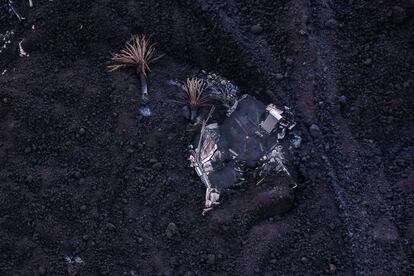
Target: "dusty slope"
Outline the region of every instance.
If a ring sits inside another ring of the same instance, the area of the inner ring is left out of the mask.
[[[412,84],[413,62],[413,6],[407,1],[385,1],[381,4],[364,1],[343,5],[324,1],[152,1],[66,1],[36,1],[33,9],[23,9],[28,21],[19,24],[14,18],[2,19],[1,32],[15,25],[15,34],[8,52],[0,54],[1,71],[8,69],[0,78],[1,95],[0,118],[0,204],[0,272],[6,275],[61,275],[66,273],[84,275],[142,275],[167,274],[206,275],[320,274],[327,273],[372,275],[391,274],[413,274],[414,215],[413,208],[413,102]],[[165,101],[166,96],[177,92],[165,82],[172,78],[183,79],[200,68],[216,71],[237,82],[244,90],[266,101],[273,99],[294,109],[304,141],[294,162],[300,188],[296,195],[296,207],[284,216],[259,217],[245,211],[257,191],[251,187],[229,193],[224,205],[209,216],[200,217],[204,189],[187,164],[185,149],[189,139],[179,107]],[[155,67],[150,84],[156,100],[151,104],[156,114],[147,119],[137,117],[137,79],[130,71],[108,73],[105,67],[110,52],[119,49],[131,33],[150,33],[168,56]],[[178,226],[180,238],[169,240],[164,231],[171,221]],[[30,58],[18,58],[17,42],[23,39]],[[85,263],[79,266],[69,266],[63,256],[80,256]],[[313,138],[307,130],[313,122],[320,126],[321,134]],[[251,27],[258,24],[263,28],[258,33]]]

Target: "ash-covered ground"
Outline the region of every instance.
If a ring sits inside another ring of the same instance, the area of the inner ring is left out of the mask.
[[[177,1],[140,1],[34,0],[32,9],[26,1],[14,1],[25,20],[20,22],[6,5],[0,7],[0,175],[0,275],[317,275],[321,274],[356,275],[414,275],[414,114],[414,19],[413,1],[248,0],[244,1],[199,0]],[[187,147],[192,139],[180,106],[168,100],[179,92],[167,82],[173,79],[183,80],[202,69],[215,72],[236,83],[243,92],[254,96],[266,103],[274,102],[291,108],[297,122],[295,130],[303,138],[300,147],[292,157],[292,172],[298,185],[294,192],[294,201],[270,207],[263,213],[252,211],[252,205],[261,188],[252,183],[227,192],[221,205],[205,216],[201,215],[205,189],[189,164]],[[148,34],[166,56],[153,66],[149,84],[153,116],[145,118],[137,114],[140,103],[139,81],[132,69],[108,72],[107,65],[112,52],[118,51],[132,34]],[[28,55],[19,57],[19,42]]]

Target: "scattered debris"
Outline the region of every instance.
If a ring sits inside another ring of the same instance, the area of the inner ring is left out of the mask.
[[[22,57],[29,57],[29,54],[26,52],[25,51],[22,46],[22,41],[23,43],[24,39],[20,41],[19,44],[19,56]]]
[[[292,144],[295,149],[299,148],[301,144],[302,140],[302,137],[296,134],[294,134],[294,136],[292,140]]]
[[[178,96],[179,100],[174,102],[189,104],[183,108],[183,114],[195,125],[201,124],[202,120],[202,112],[200,112],[200,108],[216,102],[221,103],[225,110],[227,116],[230,116],[237,106],[239,95],[239,89],[231,82],[213,73],[209,73],[202,71],[197,76],[187,80],[185,83],[177,80],[170,80],[168,83],[181,89],[184,92]]]
[[[6,31],[5,34],[0,34],[0,38],[2,45],[0,45],[0,53],[2,53],[6,48],[7,50],[8,45],[12,44],[11,43],[11,38],[14,34],[14,31],[12,30],[8,31]]]
[[[147,106],[142,106],[139,108],[139,112],[142,116],[147,117],[151,116],[151,111],[149,107]]]
[[[290,174],[285,166],[285,159],[282,150],[282,146],[278,145],[274,145],[264,156],[260,158],[260,163],[262,164],[261,166],[257,168],[259,172],[258,176],[265,176],[271,174],[272,172],[277,173],[284,172],[288,175],[290,176]]]
[[[208,123],[215,108],[214,104],[205,120],[203,120],[199,137],[190,148],[190,155],[189,159],[196,172],[206,187],[205,203],[203,215],[215,206],[219,204],[220,194],[224,189],[241,185],[246,182],[245,173],[252,172],[261,179],[256,184],[261,183],[267,176],[281,174],[291,176],[286,166],[282,145],[278,142],[285,137],[287,130],[291,130],[295,125],[292,114],[288,108],[277,108],[274,104],[270,104],[266,107],[262,102],[249,95],[244,95],[232,104],[225,104],[226,109],[231,109],[228,117],[221,122]],[[227,99],[223,94],[219,94],[224,98]]]
[[[291,130],[296,124],[293,118],[293,114],[290,112],[288,107],[284,107],[284,109],[278,109],[274,104],[269,104],[265,110],[269,112],[265,120],[266,121],[261,122],[260,126],[270,134],[275,128],[278,123],[280,131],[278,134],[278,139],[283,139],[286,133],[286,129]]]
[[[33,7],[33,1],[31,0],[29,0],[29,7]]]
[[[301,29],[300,31],[299,29],[299,34],[302,36],[307,36],[308,34],[305,30]]]
[[[8,5],[18,19],[20,21],[21,21],[25,20],[25,16],[24,18],[20,13],[12,0],[8,0]]]
[[[78,256],[65,256],[64,258],[67,263],[70,264],[84,264],[84,261]]]
[[[206,86],[206,93],[208,97],[214,100],[221,102],[221,104],[226,110],[226,115],[230,116],[232,112],[236,109],[239,97],[240,92],[238,87],[230,81],[216,74],[212,73],[207,73],[203,70],[200,78],[204,79]]]

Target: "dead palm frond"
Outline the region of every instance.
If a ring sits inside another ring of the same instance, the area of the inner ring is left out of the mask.
[[[143,74],[146,76],[147,72],[150,71],[149,64],[157,60],[163,56],[156,53],[155,46],[154,44],[150,44],[149,39],[147,39],[145,35],[140,36],[135,35],[125,44],[125,48],[118,53],[113,54],[111,60],[115,63],[107,67],[112,71],[125,67],[136,67],[137,74]]]

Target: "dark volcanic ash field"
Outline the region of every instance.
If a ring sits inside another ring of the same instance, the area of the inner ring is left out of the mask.
[[[0,7],[0,47],[0,78],[0,275],[315,275],[326,274],[349,275],[414,275],[414,90],[414,1],[245,0],[131,1],[33,0],[34,7],[29,8],[28,1],[14,1],[26,20],[20,21],[4,6]],[[293,174],[298,185],[288,211],[275,207],[262,214],[252,211],[252,202],[261,189],[252,183],[225,193],[221,206],[205,215],[201,215],[205,188],[189,164],[187,147],[193,137],[187,132],[181,106],[168,101],[178,91],[167,82],[172,79],[184,80],[201,69],[215,72],[235,82],[243,92],[254,96],[266,103],[273,102],[290,107],[298,124],[294,129],[302,136],[302,144],[292,157]],[[166,56],[153,66],[149,81],[153,116],[145,118],[136,114],[140,103],[138,79],[132,70],[108,72],[107,65],[112,52],[119,51],[131,34],[148,34]],[[19,43],[23,39],[22,46],[29,56],[19,57]]]

